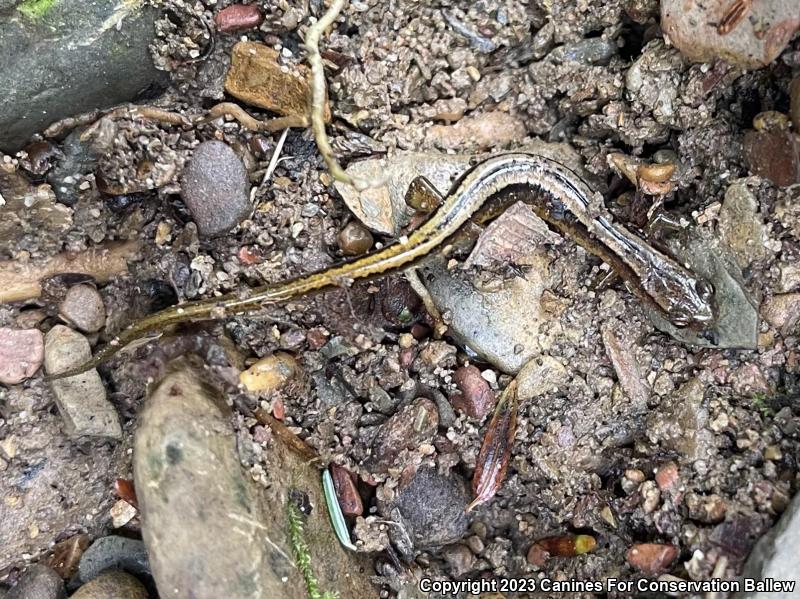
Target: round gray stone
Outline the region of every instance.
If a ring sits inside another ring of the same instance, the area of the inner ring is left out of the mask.
[[[116,536],[108,536],[96,540],[86,551],[81,558],[76,578],[77,582],[85,583],[95,578],[105,571],[110,570],[121,570],[146,580],[151,577],[149,561],[144,543],[140,540]]]
[[[181,194],[197,226],[200,236],[212,237],[224,234],[232,229],[242,220],[249,216],[251,209],[249,197],[249,183],[247,173],[241,160],[227,144],[217,141],[206,141],[197,146],[183,176],[181,183]]]
[[[470,502],[470,497],[466,482],[454,472],[447,476],[440,475],[434,468],[424,467],[419,469],[413,479],[402,491],[392,507],[396,510],[415,547],[421,549],[450,544],[462,538],[467,532],[469,520],[464,510]]]

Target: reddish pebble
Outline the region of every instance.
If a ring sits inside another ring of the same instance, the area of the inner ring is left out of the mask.
[[[217,30],[224,33],[242,31],[252,29],[257,27],[262,23],[264,18],[258,7],[254,5],[233,4],[223,9],[215,16],[215,22]]]
[[[41,366],[44,355],[44,341],[42,333],[37,329],[18,330],[7,328],[0,328],[0,383],[7,385],[13,385],[18,384],[34,375]]]
[[[677,483],[679,476],[678,466],[674,462],[670,462],[658,468],[655,477],[657,485],[661,491],[667,491],[673,489]]]
[[[272,410],[273,416],[278,420],[283,421],[285,418],[285,407],[283,402],[281,398],[276,398],[273,403]]]
[[[316,351],[323,347],[327,342],[329,337],[322,328],[313,328],[307,332],[306,340],[310,349]]]
[[[417,323],[412,326],[410,332],[415,339],[419,341],[424,339],[430,336],[431,332],[431,328],[423,324]]]
[[[767,179],[777,186],[786,187],[800,182],[800,145],[795,140],[791,132],[748,131],[745,135],[743,143],[745,160],[752,173]]]
[[[261,263],[263,260],[263,256],[259,248],[252,246],[242,246],[237,253],[237,257],[240,263],[244,265],[253,265]]]
[[[470,365],[457,369],[453,375],[453,381],[462,393],[451,398],[451,402],[455,408],[464,412],[473,418],[481,419],[491,411],[495,402],[495,395],[477,367]]]
[[[356,487],[353,475],[346,469],[333,463],[330,468],[336,493],[342,512],[346,516],[360,516],[363,512],[363,503]]]
[[[412,348],[407,348],[400,351],[399,361],[401,368],[409,368],[413,361],[416,356],[416,351]]]
[[[629,563],[635,568],[641,571],[652,575],[656,575],[665,572],[678,555],[678,548],[674,545],[651,543],[635,544],[627,551],[626,556]]]
[[[527,554],[527,559],[530,564],[540,568],[545,565],[550,555],[544,548],[537,544],[533,544],[530,548]]]

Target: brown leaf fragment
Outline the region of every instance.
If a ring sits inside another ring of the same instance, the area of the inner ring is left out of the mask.
[[[263,409],[259,408],[253,412],[253,416],[263,425],[269,427],[275,436],[279,439],[293,452],[305,459],[318,465],[321,465],[321,458],[315,450],[299,437],[292,432],[288,427]]]
[[[138,510],[138,501],[133,481],[131,480],[120,478],[116,478],[114,485],[114,491],[117,496],[131,505]]]
[[[77,571],[80,560],[83,554],[89,546],[89,535],[81,533],[73,536],[56,544],[53,548],[53,553],[47,563],[63,579],[70,579]]]
[[[491,420],[488,426],[478,457],[475,471],[473,476],[472,487],[476,497],[464,511],[468,512],[480,505],[492,499],[504,481],[510,457],[516,430],[518,401],[517,400],[517,381],[513,380],[503,392],[498,402]]]

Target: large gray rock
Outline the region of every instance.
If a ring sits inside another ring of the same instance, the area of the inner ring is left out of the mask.
[[[63,582],[56,572],[44,565],[36,564],[30,567],[22,577],[17,585],[11,589],[7,595],[7,599],[65,599],[66,594]]]
[[[131,100],[144,90],[161,84],[167,76],[155,69],[149,54],[148,46],[155,37],[154,23],[159,14],[157,9],[143,6],[143,0],[24,0],[11,9],[11,2],[0,0],[0,87],[3,91],[3,101],[0,106],[0,150],[11,152],[20,149],[32,134],[65,117]]]
[[[758,541],[749,557],[742,575],[743,580],[748,578],[762,581],[769,579],[786,582],[794,581],[794,591],[771,589],[775,592],[750,591],[736,595],[750,599],[774,599],[796,597],[800,589],[800,570],[798,566],[797,548],[800,543],[800,495],[797,495],[776,525]]]
[[[261,489],[240,465],[229,409],[223,396],[212,385],[213,379],[190,357],[171,362],[161,383],[153,386],[140,416],[134,447],[134,475],[142,521],[142,533],[159,595],[173,599],[254,599],[262,597],[306,599],[309,595],[293,554],[289,531],[289,502],[307,507],[302,533],[307,543],[309,565],[322,590],[338,591],[340,597],[376,597],[377,592],[368,579],[369,562],[363,555],[344,550],[334,535],[323,497],[319,470],[306,458],[296,454],[277,436],[261,462],[268,485]]]

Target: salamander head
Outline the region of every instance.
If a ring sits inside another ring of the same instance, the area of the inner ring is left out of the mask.
[[[713,285],[705,279],[692,276],[684,276],[682,280],[679,293],[674,295],[666,315],[672,324],[680,328],[688,327],[698,331],[706,330],[716,322],[716,310],[715,291]]]

